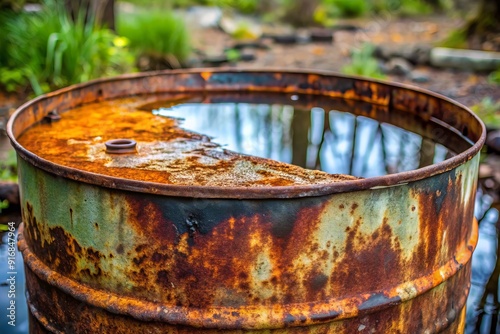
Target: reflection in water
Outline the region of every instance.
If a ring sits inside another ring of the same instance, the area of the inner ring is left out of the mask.
[[[336,101],[332,99],[320,106],[307,107],[289,99],[289,104],[263,104],[240,102],[228,102],[231,98],[217,100],[219,103],[184,103],[165,108],[156,108],[153,113],[181,119],[181,127],[211,136],[214,142],[222,145],[227,149],[241,153],[273,159],[311,169],[318,169],[331,173],[339,173],[365,177],[370,177],[412,170],[442,161],[454,155],[445,145],[467,148],[469,144],[452,132],[420,120],[415,116],[393,111],[389,112],[381,107],[362,103]],[[354,112],[346,112],[342,110],[349,110]]]
[[[481,334],[500,333],[500,318],[498,314],[499,310],[500,290],[499,284],[500,268],[498,253],[498,230],[497,226],[499,217],[499,213],[497,209],[492,207],[493,199],[490,195],[484,194],[480,188],[476,194],[475,212],[475,216],[479,221],[479,236],[477,245],[472,258],[472,271],[471,286],[467,302],[467,313],[465,333],[470,334],[477,333]]]

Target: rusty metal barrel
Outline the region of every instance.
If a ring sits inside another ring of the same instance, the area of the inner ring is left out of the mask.
[[[458,333],[463,331],[466,299],[470,283],[470,259],[477,240],[477,227],[473,215],[480,149],[485,139],[484,125],[469,109],[447,98],[427,91],[398,84],[337,75],[326,72],[211,70],[178,70],[129,75],[77,85],[36,98],[19,108],[8,123],[8,134],[17,153],[23,218],[24,223],[19,234],[19,245],[24,257],[32,333],[417,333]],[[430,122],[438,123],[464,137],[471,143],[469,148],[442,162],[407,172],[327,184],[250,188],[232,187],[186,186],[129,180],[70,168],[42,159],[19,144],[17,140],[26,130],[55,110],[60,114],[82,104],[135,95],[187,92],[203,95],[221,91],[234,92],[283,92],[363,101],[369,104],[389,107]],[[190,231],[194,220],[196,224],[195,237]]]

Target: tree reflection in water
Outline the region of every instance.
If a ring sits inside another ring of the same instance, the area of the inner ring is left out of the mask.
[[[319,98],[321,104],[300,103],[301,99],[293,100],[288,98],[287,104],[274,104],[239,102],[227,102],[241,97],[230,96],[210,100],[217,103],[195,103],[189,102],[155,110],[154,112],[166,116],[180,118],[182,128],[208,135],[217,143],[230,150],[245,154],[268,158],[312,169],[318,169],[331,173],[349,174],[362,177],[371,177],[412,170],[442,161],[454,155],[446,146],[448,139],[452,148],[458,143],[460,147],[466,148],[468,144],[456,134],[419,119],[414,115],[388,110],[381,106],[351,101]]]

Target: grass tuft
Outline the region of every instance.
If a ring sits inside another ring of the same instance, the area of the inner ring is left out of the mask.
[[[2,17],[6,36],[3,41],[6,54],[0,65],[0,71],[5,75],[0,82],[7,90],[11,91],[29,83],[36,96],[54,89],[100,77],[113,75],[133,70],[133,59],[126,49],[115,44],[116,35],[110,30],[96,27],[92,19],[85,21],[84,15],[78,15],[74,21],[70,18],[61,3],[52,0],[44,2],[42,12],[30,13],[23,12],[13,16]]]
[[[141,56],[145,56],[155,58],[164,58],[168,59],[172,57],[179,63],[184,62],[189,56],[191,49],[189,41],[188,31],[183,20],[175,16],[170,11],[151,11],[139,9],[134,13],[123,13],[117,16],[117,30],[120,35],[126,37],[130,42],[130,47],[138,52]]]
[[[353,75],[357,75],[374,78],[381,79],[385,78],[385,75],[381,71],[377,59],[373,57],[374,47],[372,44],[364,43],[361,48],[352,52],[351,64],[347,65],[342,68],[342,73]]]

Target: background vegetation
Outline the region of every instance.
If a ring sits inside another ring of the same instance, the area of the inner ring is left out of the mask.
[[[151,69],[174,68],[181,67],[188,57],[190,53],[189,37],[187,28],[182,20],[174,15],[170,12],[154,11],[142,9],[133,13],[123,13],[117,17],[117,33],[125,38],[130,42],[130,46],[135,52],[138,57],[145,57],[150,63],[148,67]]]
[[[340,18],[376,15],[389,16],[404,16],[423,15],[435,12],[453,9],[458,0],[267,0],[104,0],[100,2],[114,2],[116,8],[123,4],[135,5],[134,9],[129,11],[117,10],[112,14],[112,22],[101,22],[102,17],[96,19],[88,12],[73,11],[79,4],[96,2],[96,0],[40,0],[42,10],[31,12],[22,10],[25,0],[0,0],[0,91],[38,95],[65,86],[93,79],[132,71],[184,67],[191,53],[188,30],[183,20],[173,14],[173,9],[197,5],[217,6],[226,11],[236,11],[252,15],[265,15],[268,20],[278,20],[298,26],[311,25],[328,27],[336,24]],[[366,45],[360,50],[352,52],[352,63],[342,69],[346,73],[382,78],[370,46]],[[444,42],[444,46],[467,47],[467,37],[474,27],[484,27],[491,19],[491,14],[482,21],[475,17],[465,28],[458,31]],[[498,0],[482,0],[479,13],[494,13],[495,9],[491,4]],[[498,83],[500,77],[497,70],[490,77],[491,82]],[[108,26],[117,29],[111,31]]]
[[[62,87],[100,77],[112,75],[133,70],[133,59],[114,33],[108,29],[95,26],[92,17],[86,19],[84,15],[79,15],[74,19],[70,18],[64,7],[55,1],[45,1],[40,12],[16,12],[9,10],[0,13],[2,53],[0,60],[0,84],[9,92],[30,89],[37,95]]]
[[[432,11],[450,8],[452,0],[313,0],[271,0],[267,1],[247,0],[141,0],[115,1],[115,3],[129,2],[142,8],[136,11],[116,14],[116,33],[97,23],[86,13],[78,13],[71,18],[63,3],[78,3],[83,1],[67,1],[41,0],[42,11],[30,13],[21,10],[26,1],[0,0],[0,48],[0,87],[7,92],[30,91],[37,95],[61,87],[95,78],[133,71],[140,61],[147,61],[146,69],[174,68],[183,66],[190,53],[188,30],[182,20],[174,16],[169,9],[197,5],[219,6],[224,9],[232,9],[249,14],[267,13],[277,19],[297,25],[318,25],[329,26],[335,23],[335,17],[356,17],[373,14],[408,15],[428,14]],[[359,69],[349,68],[345,71],[358,73]],[[458,33],[459,41],[463,41],[463,36]],[[158,6],[165,10],[157,11]]]

